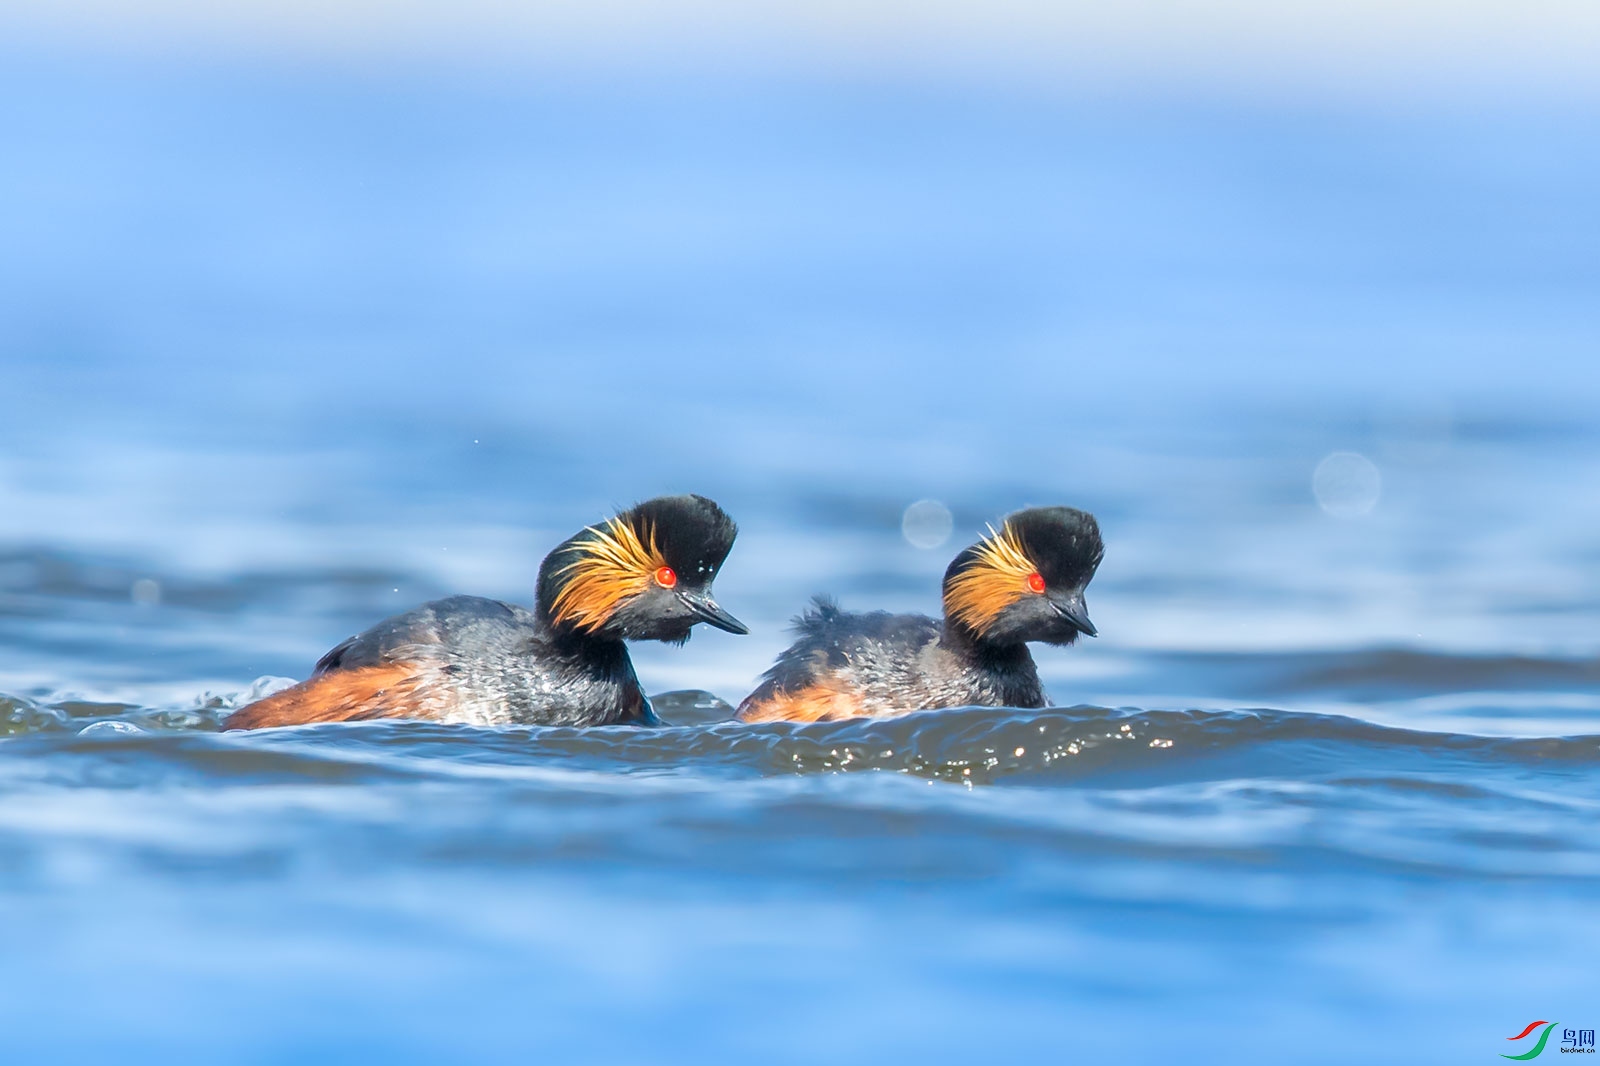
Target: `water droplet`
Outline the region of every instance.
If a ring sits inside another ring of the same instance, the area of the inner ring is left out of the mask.
[[[105,720],[92,723],[78,732],[80,736],[112,735],[121,734],[137,734],[145,731],[131,722],[116,720]]]
[[[291,678],[268,675],[264,675],[255,680],[248,691],[243,697],[239,705],[256,701],[293,686],[296,682]]]
[[[130,596],[133,603],[140,606],[154,606],[159,604],[161,599],[161,585],[156,581],[149,578],[142,578],[133,582],[130,591]]]

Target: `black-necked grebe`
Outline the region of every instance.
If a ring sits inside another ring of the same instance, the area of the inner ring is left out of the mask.
[[[586,528],[553,550],[541,564],[535,610],[480,597],[460,596],[434,601],[384,621],[336,646],[316,664],[312,678],[239,710],[225,722],[226,729],[248,729],[318,722],[403,718],[488,725],[519,724],[562,725],[653,724],[657,721],[635,674],[624,640],[684,641],[699,621],[742,635],[747,629],[712,600],[711,584],[734,542],[738,528],[719,506],[705,497],[686,495],[648,500],[600,525]]]
[[[821,597],[796,623],[800,638],[778,658],[757,689],[739,706],[738,717],[745,721],[817,721],[866,716],[891,716],[919,710],[972,705],[1038,708],[1047,702],[1027,641],[1069,645],[1081,634],[1096,635],[1083,596],[1104,554],[1099,528],[1092,514],[1064,507],[1022,510],[1007,517],[999,531],[961,552],[947,569],[943,584],[944,620],[883,612],[848,613]]]

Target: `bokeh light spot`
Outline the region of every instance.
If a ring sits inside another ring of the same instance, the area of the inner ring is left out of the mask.
[[[917,548],[927,550],[936,549],[947,542],[953,530],[953,518],[948,508],[937,500],[924,499],[915,502],[906,508],[902,520],[902,533],[908,543]]]
[[[1370,459],[1358,453],[1340,451],[1331,453],[1319,462],[1312,476],[1312,489],[1318,504],[1325,513],[1341,519],[1351,519],[1366,516],[1376,507],[1381,496],[1382,479],[1379,469]]]

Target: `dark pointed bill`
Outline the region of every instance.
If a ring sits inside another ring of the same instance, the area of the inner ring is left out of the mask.
[[[1089,618],[1084,597],[1080,592],[1061,598],[1053,598],[1051,602],[1054,609],[1079,631],[1090,637],[1097,637],[1097,630]]]
[[[715,627],[734,634],[745,635],[750,631],[745,625],[718,605],[708,596],[698,596],[685,593],[682,598],[697,618]]]

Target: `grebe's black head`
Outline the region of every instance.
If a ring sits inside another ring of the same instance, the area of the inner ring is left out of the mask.
[[[602,524],[585,529],[552,551],[541,565],[537,600],[543,615],[558,632],[580,633],[624,639],[681,642],[687,639],[694,624],[702,621],[735,634],[748,633],[747,628],[713,601],[711,584],[736,539],[737,526],[715,502],[698,495],[683,495],[647,500]]]
[[[1087,614],[1084,593],[1103,556],[1103,543],[1093,515],[1066,507],[1026,509],[1006,517],[999,531],[960,553],[947,570],[943,584],[946,622],[963,628],[979,640],[1002,645],[1038,641],[1054,644],[1072,644],[1080,633],[1095,636],[1097,632]]]

